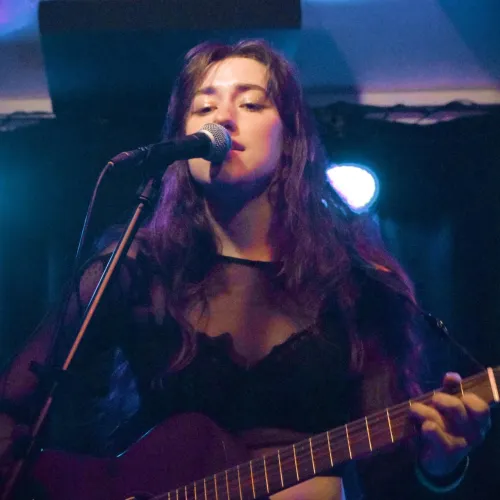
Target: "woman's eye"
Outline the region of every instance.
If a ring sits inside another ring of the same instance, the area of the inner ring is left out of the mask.
[[[203,115],[209,113],[212,109],[212,107],[210,106],[206,106],[202,107],[195,109],[194,113],[199,115]]]
[[[260,104],[256,103],[244,103],[243,106],[248,109],[252,111],[257,111],[263,109],[264,106]]]
[[[208,105],[206,106],[201,106],[194,109],[193,114],[201,116],[205,115],[213,111],[217,107]],[[251,102],[241,103],[241,107],[250,111],[259,111],[263,109],[264,105],[257,103]]]

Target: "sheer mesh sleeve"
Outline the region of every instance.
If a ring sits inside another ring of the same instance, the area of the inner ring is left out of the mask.
[[[129,255],[120,266],[119,272],[112,281],[99,306],[67,375],[59,383],[45,434],[45,438],[51,447],[60,447],[75,451],[99,454],[103,446],[103,436],[109,434],[119,420],[136,411],[139,404],[136,383],[130,365],[125,358],[125,331],[130,327],[132,304],[147,286],[144,282],[145,274],[139,270],[137,255]],[[109,257],[107,253],[91,259],[83,268],[77,281],[78,285],[68,296],[62,327],[56,332],[57,307],[48,314],[42,324],[27,342],[1,376],[0,383],[2,406],[0,410],[11,417],[14,421],[4,418],[2,436],[10,434],[8,427],[16,423],[31,424],[38,413],[49,386],[53,368],[61,366],[80,326],[82,316],[99,280]],[[110,412],[104,412],[103,406],[113,392],[113,385],[121,384],[120,393],[129,394],[126,401],[115,398],[114,405],[108,404]],[[33,362],[39,367],[37,376],[31,368]]]

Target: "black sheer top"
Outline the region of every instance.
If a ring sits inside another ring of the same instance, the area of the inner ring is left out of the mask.
[[[277,267],[272,263],[263,263],[220,257],[211,287],[214,296],[223,297],[214,307],[225,320],[212,319],[208,322],[209,332],[196,331],[194,335],[194,357],[184,368],[169,371],[169,363],[181,347],[182,338],[179,326],[166,312],[164,291],[154,267],[146,256],[139,254],[127,260],[93,323],[76,359],[68,383],[61,390],[52,418],[51,445],[86,453],[99,454],[115,453],[126,447],[151,427],[176,414],[198,411],[209,417],[222,428],[236,434],[251,429],[274,429],[278,431],[264,434],[282,443],[279,430],[313,434],[341,425],[349,420],[353,386],[349,381],[347,367],[348,353],[340,335],[337,339],[329,332],[318,332],[316,323],[294,332],[295,321],[277,321],[296,306],[273,285]],[[245,329],[256,327],[281,329],[280,341],[251,364],[238,349],[236,333],[221,330],[229,324]],[[105,257],[91,262],[83,274],[78,293],[69,309],[82,311],[105,264]],[[57,343],[56,358],[61,360],[69,345],[78,315],[70,312],[65,333]],[[276,444],[264,441],[259,446]],[[240,314],[246,318],[232,317]]]
[[[140,251],[126,259],[107,293],[71,366],[70,374],[59,386],[45,434],[45,446],[94,455],[113,455],[127,448],[152,427],[175,415],[190,412],[203,413],[224,429],[236,435],[249,431],[256,441],[246,444],[251,448],[277,447],[297,441],[292,433],[315,434],[409,398],[397,374],[397,364],[405,364],[396,354],[404,351],[396,334],[393,353],[382,352],[378,343],[366,342],[366,361],[363,373],[353,376],[349,370],[350,348],[347,334],[334,307],[325,307],[318,311],[303,309],[280,289],[274,264],[220,258],[207,284],[209,309],[194,304],[191,316],[198,327],[192,337],[194,349],[191,361],[175,371],[170,368],[183,343],[180,325],[168,314],[161,274],[151,259]],[[102,256],[91,261],[84,269],[77,289],[71,296],[62,332],[55,338],[50,321],[28,346],[19,360],[43,359],[41,352],[51,352],[47,364],[56,366],[62,362],[76,333],[84,309],[104,269],[108,256]],[[413,456],[410,448],[401,447],[396,451],[356,464],[364,483],[369,485],[370,499],[407,497],[409,487],[416,492],[420,491],[413,474]],[[373,338],[380,339],[384,328],[396,333],[407,325],[408,317],[398,297],[374,279],[360,276],[356,325],[362,335],[371,330]],[[7,397],[14,393],[17,379],[28,366],[20,367],[18,362],[4,377]],[[25,403],[36,416],[43,394],[41,389]],[[332,473],[352,476],[352,466]],[[250,351],[260,341],[261,351]]]

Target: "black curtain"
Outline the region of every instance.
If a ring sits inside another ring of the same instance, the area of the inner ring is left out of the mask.
[[[396,254],[415,282],[417,294],[423,306],[444,320],[455,338],[463,344],[486,366],[500,365],[500,197],[500,113],[493,111],[429,125],[397,123],[379,119],[370,119],[360,106],[352,107],[338,104],[315,110],[321,133],[333,161],[351,160],[366,163],[378,174],[381,186],[380,197],[376,209],[382,232],[390,249]],[[101,167],[116,153],[158,140],[157,121],[139,120],[117,123],[52,118],[33,121],[18,120],[0,131],[0,229],[2,237],[0,248],[0,345],[3,362],[21,345],[50,303],[56,300],[63,283],[68,276],[88,201]],[[125,221],[141,176],[131,169],[106,180],[100,193],[91,227],[94,237],[109,224]],[[499,431],[495,426],[485,445],[475,453],[463,493],[455,498],[498,498],[500,455],[498,451]],[[471,364],[457,352],[456,367],[466,374],[474,370]]]

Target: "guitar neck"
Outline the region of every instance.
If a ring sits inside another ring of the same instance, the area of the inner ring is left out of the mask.
[[[361,458],[415,435],[417,430],[408,418],[408,410],[414,402],[428,403],[439,389],[378,412],[286,447],[279,449],[276,453],[252,460],[200,480],[156,498],[171,500],[183,499],[226,500],[255,499],[273,494],[315,476],[347,461]],[[500,366],[464,379],[454,395],[460,396],[465,392],[473,392],[490,404],[499,403]]]

